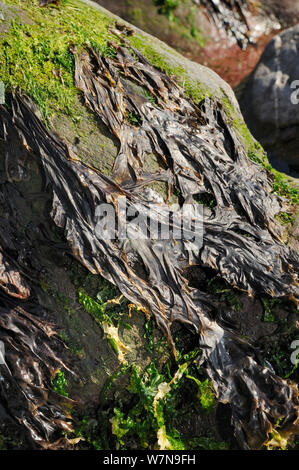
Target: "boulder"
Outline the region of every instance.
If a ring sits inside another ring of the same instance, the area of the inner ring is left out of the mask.
[[[261,142],[271,158],[285,170],[299,171],[299,104],[298,100],[299,74],[299,25],[296,25],[273,38],[265,50],[256,68],[248,80],[239,100],[243,115],[253,135]]]

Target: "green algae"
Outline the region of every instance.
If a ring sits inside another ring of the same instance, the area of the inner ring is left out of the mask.
[[[68,385],[68,382],[63,371],[62,370],[58,370],[55,375],[54,379],[52,381],[52,387],[55,392],[58,393],[63,396],[68,397],[68,393],[67,393],[66,389]]]

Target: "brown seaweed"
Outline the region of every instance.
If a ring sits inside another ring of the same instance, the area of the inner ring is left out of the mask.
[[[240,48],[245,49],[251,44],[255,44],[251,37],[251,33],[247,18],[250,11],[250,2],[247,0],[199,0],[194,3],[200,3],[205,9],[219,30],[223,30],[231,38],[235,39]]]
[[[110,178],[80,161],[58,136],[45,127],[36,108],[30,99],[19,94],[13,95],[9,104],[11,111],[0,107],[0,120],[3,140],[8,140],[8,129],[12,129],[30,154],[42,165],[46,183],[53,194],[51,215],[56,225],[62,229],[75,257],[93,273],[99,273],[118,287],[126,297],[152,313],[175,351],[171,328],[176,320],[196,329],[203,353],[202,362],[212,380],[219,403],[230,404],[232,423],[238,443],[244,449],[261,449],[279,421],[279,434],[287,437],[298,432],[299,408],[298,392],[294,384],[280,378],[265,366],[254,347],[222,323],[213,296],[207,293],[204,285],[199,288],[189,286],[187,271],[191,265],[199,272],[208,268],[231,285],[251,295],[267,294],[274,297],[291,298],[297,305],[299,293],[297,278],[299,260],[298,255],[281,242],[281,228],[275,218],[284,205],[284,200],[272,193],[272,176],[249,159],[237,136],[229,124],[220,103],[206,99],[196,106],[173,80],[150,65],[136,49],[116,45],[116,56],[112,58],[102,57],[96,49],[90,48],[79,51],[72,47],[75,58],[75,83],[82,92],[85,103],[120,141],[120,148]],[[196,231],[203,224],[203,235],[191,243],[189,238],[167,239],[100,237],[97,230],[99,219],[97,209],[107,203],[116,213],[117,224],[121,225],[119,198],[126,198],[130,214],[142,214],[147,229],[158,216],[163,221],[169,218],[169,203],[160,199],[153,214],[152,193],[145,188],[158,181],[167,183],[170,196],[174,188],[180,195],[171,224],[172,231],[187,205],[192,212]],[[161,163],[161,171],[144,172],[144,163],[153,153]],[[202,210],[196,199],[207,194],[214,199],[214,207]],[[155,98],[156,105],[135,91],[130,82],[134,82]],[[127,113],[133,113],[135,120],[131,123]],[[33,351],[41,359],[44,353]]]
[[[55,5],[59,5],[60,4],[60,0],[40,0],[40,4],[38,4],[42,7],[44,7],[52,3],[57,4]]]

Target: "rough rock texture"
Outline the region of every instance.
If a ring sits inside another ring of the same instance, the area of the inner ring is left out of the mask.
[[[274,14],[279,20],[283,28],[289,27],[295,25],[299,20],[299,2],[296,0],[265,0],[261,2],[264,9],[266,13],[270,14]]]
[[[299,115],[298,92],[299,82],[294,83],[299,77],[299,25],[287,30],[273,39],[264,52],[259,63],[248,81],[247,85],[240,98],[240,104],[245,119],[250,129],[257,139],[259,139],[274,160],[285,162],[292,170],[299,171]]]
[[[177,1],[177,6],[167,11],[167,7],[163,7],[163,1],[143,0],[136,2],[128,0],[113,1],[109,0],[95,0],[100,4],[127,20],[162,39],[174,47],[190,53],[194,47],[198,50],[204,46],[209,45],[220,46],[224,49],[238,43],[240,47],[245,49],[249,44],[254,42],[259,36],[268,32],[274,27],[279,27],[279,24],[269,7],[266,15],[262,6],[247,0],[243,0],[237,3],[232,1],[191,0]]]
[[[212,68],[234,87],[238,85],[252,70],[257,63],[265,47],[277,31],[294,25],[299,19],[299,5],[290,0],[275,1],[269,0],[258,2],[249,0],[235,1],[190,0],[176,1],[177,6],[166,15],[158,12],[165,12],[161,6],[167,2],[150,0],[95,0],[101,5],[133,24],[161,39],[191,59]]]

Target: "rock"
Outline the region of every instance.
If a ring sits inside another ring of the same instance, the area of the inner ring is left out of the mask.
[[[162,35],[155,37],[145,31],[149,28],[142,30],[123,20],[121,21],[131,27],[144,39],[148,46],[154,50],[156,54],[161,55],[169,68],[175,70],[182,68],[187,72],[188,78],[191,82],[193,88],[202,90],[203,94],[207,93],[217,97],[221,100],[226,95],[240,117],[239,106],[231,87],[216,73],[206,66],[199,64],[188,59],[177,52],[159,39]],[[83,2],[94,7],[109,17],[119,20],[121,19],[111,12],[117,11],[119,15],[123,10],[117,7],[116,3],[112,2],[101,1],[96,3],[90,0],[83,0]],[[159,21],[160,23],[164,24],[164,19],[163,15],[158,15],[155,9],[155,22]],[[108,7],[109,11],[97,4],[99,3]],[[124,9],[127,2],[120,2]],[[140,25],[140,23],[132,21],[135,24]],[[124,15],[125,20],[129,15]],[[146,2],[144,3],[148,6]]]
[[[278,18],[281,24],[282,28],[285,28],[293,26],[299,21],[299,2],[292,0],[265,0],[261,3],[263,3],[263,8],[265,12],[269,15],[273,15]]]
[[[101,5],[146,31],[148,31],[178,49],[194,54],[194,48],[198,51],[203,47],[214,44],[224,49],[238,43],[241,48],[246,48],[248,44],[253,43],[260,35],[267,34],[271,29],[280,27],[280,23],[269,6],[265,12],[262,5],[253,5],[247,0],[243,0],[236,6],[234,1],[221,0],[216,2],[203,0],[178,0],[171,5],[165,1],[145,0],[138,1],[126,0],[115,1],[107,0],[95,0]]]
[[[256,244],[257,228],[247,234],[248,224],[242,221],[243,230],[236,231],[240,220],[238,201],[245,202],[241,191],[248,196],[247,183],[260,193],[245,205],[251,217],[263,224],[270,212],[276,213],[280,207],[277,196],[270,194],[272,181],[270,175],[247,158],[249,148],[254,149],[257,160],[262,150],[251,136],[244,123],[233,91],[216,73],[183,57],[162,42],[134,27],[134,36],[122,38],[131,52],[118,44],[114,50],[110,43],[117,38],[111,31],[117,17],[90,1],[61,2],[59,8],[50,4],[40,9],[30,1],[24,1],[21,8],[16,8],[13,0],[0,3],[6,16],[0,33],[0,78],[5,84],[9,106],[1,106],[0,173],[0,249],[5,254],[1,274],[6,294],[0,298],[0,336],[5,344],[5,360],[14,373],[5,375],[0,367],[1,383],[21,385],[11,391],[9,387],[0,390],[1,398],[7,409],[4,426],[12,425],[32,436],[27,447],[32,448],[34,441],[45,448],[64,448],[65,440],[53,441],[60,425],[70,432],[70,407],[72,418],[97,417],[99,435],[112,434],[122,413],[116,414],[119,405],[124,412],[136,403],[127,388],[135,368],[140,368],[141,379],[147,384],[154,376],[142,375],[147,366],[157,364],[160,374],[171,353],[160,330],[148,324],[149,309],[138,304],[133,308],[112,284],[122,272],[133,273],[142,281],[147,272],[137,272],[138,250],[110,259],[91,248],[84,249],[89,256],[96,256],[97,271],[83,262],[79,245],[65,242],[64,228],[70,237],[78,231],[73,224],[64,221],[58,205],[52,206],[71,182],[64,217],[72,213],[72,200],[82,199],[82,208],[76,211],[72,221],[82,220],[85,236],[94,222],[94,214],[89,218],[92,197],[87,196],[92,176],[108,182],[114,162],[124,141],[104,114],[92,112],[92,93],[82,94],[75,85],[70,43],[74,54],[79,50],[83,66],[85,54],[95,54],[111,68],[98,75],[100,89],[108,79],[107,90],[114,92],[117,84],[121,106],[110,106],[110,117],[121,111],[120,122],[136,140],[128,139],[132,149],[144,131],[142,121],[129,121],[127,102],[139,109],[146,105],[149,122],[151,113],[164,119],[154,121],[160,131],[169,132],[176,147],[184,142],[172,131],[170,115],[178,113],[179,130],[186,125],[189,134],[195,138],[202,129],[206,129],[194,151],[204,148],[203,156],[214,165],[228,165],[218,175],[228,178],[224,184],[240,197],[237,201],[227,196],[224,204],[229,218],[236,204],[236,216],[230,230],[235,241],[244,239],[244,244]],[[207,308],[216,308],[215,312],[243,308],[229,286],[221,285],[207,299]],[[112,68],[117,56],[121,67],[123,56],[139,71],[145,69],[153,81],[137,80],[138,85],[129,89],[132,76],[120,82]],[[189,353],[195,349],[199,355],[198,337],[175,322],[171,336],[180,338],[179,352]],[[158,170],[155,149],[144,140],[144,150],[148,162],[136,159],[130,169],[141,166],[150,173]],[[260,313],[254,324],[262,320],[262,308],[259,298],[252,300],[244,293],[244,308],[237,321],[247,322],[246,312]],[[50,181],[41,164],[49,158],[48,146],[50,141],[64,153],[49,166]],[[236,184],[229,184],[229,175],[241,160],[251,173],[236,179]],[[200,172],[196,172],[197,189],[202,188],[209,165],[204,160]],[[201,276],[200,270],[193,274],[200,290],[205,288],[210,271]],[[197,404],[188,398],[186,405],[191,420],[197,420]],[[17,84],[26,101],[11,101],[10,93]],[[142,297],[144,289],[135,284],[127,298],[135,302],[135,291]],[[21,102],[31,112],[20,122],[18,111]],[[176,289],[176,297],[191,296],[187,281],[183,289]],[[62,392],[64,383],[63,371],[69,384],[66,392],[74,402],[68,402]],[[113,270],[112,265],[128,258],[128,268]],[[183,188],[189,178],[186,164],[180,173]],[[281,229],[276,220],[266,224],[279,236]],[[176,302],[166,295],[167,311],[176,310]],[[263,243],[272,243],[271,234],[263,230],[260,235]],[[205,263],[213,262],[215,248],[205,254]],[[252,320],[241,329],[252,337]],[[143,197],[162,201],[151,189]],[[38,141],[36,131],[42,127],[45,138]],[[273,203],[269,212],[263,208],[269,197]],[[179,366],[174,360],[165,379]],[[21,356],[23,360],[22,378],[17,374]],[[55,383],[57,368],[62,369],[59,376],[62,383]],[[184,278],[184,271],[180,270],[172,279]],[[97,274],[106,265],[105,280]],[[74,171],[68,180],[65,169],[72,167]],[[92,52],[85,47],[88,42],[97,46]],[[273,239],[274,245],[285,252],[286,248]],[[164,308],[155,302],[155,309],[163,314]],[[55,164],[63,163],[63,170],[55,171]],[[30,364],[32,350],[35,354],[34,368]],[[206,218],[212,217],[212,210],[207,206]],[[28,143],[20,131],[19,124],[26,132]],[[230,270],[229,263],[223,263],[223,272]],[[212,436],[218,439],[214,427],[210,425]],[[168,153],[165,143],[160,157]],[[91,443],[94,439],[85,434],[86,442]],[[213,182],[218,177],[215,171],[210,178]],[[44,361],[45,351],[49,354],[48,364]],[[172,77],[181,83],[184,89],[179,88]],[[254,366],[260,378],[261,366]],[[38,327],[41,331],[37,341],[35,333]],[[93,193],[96,202],[101,190]],[[286,392],[289,386],[279,380]],[[25,397],[31,397],[25,410]],[[12,107],[17,113],[12,122]],[[162,171],[159,184],[165,183]],[[63,419],[56,423],[57,412]],[[166,91],[171,90],[171,99],[167,98]],[[62,415],[64,400],[68,406]],[[25,69],[30,61],[30,75]],[[211,241],[217,245],[218,234]],[[77,61],[76,78],[80,77]],[[111,200],[115,199],[117,192],[112,192]],[[228,396],[222,394],[222,400],[228,401]],[[155,279],[153,284],[163,290]],[[16,40],[19,54],[15,55]],[[288,395],[288,406],[293,405]],[[195,375],[202,372],[196,367]],[[104,401],[108,393],[110,402]],[[76,438],[67,442],[75,444]]]
[[[299,171],[299,114],[298,93],[299,63],[299,24],[274,37],[265,50],[256,68],[250,77],[246,86],[239,100],[243,115],[252,133],[263,145],[268,152],[273,161],[285,166],[284,171],[289,166],[291,170]]]

